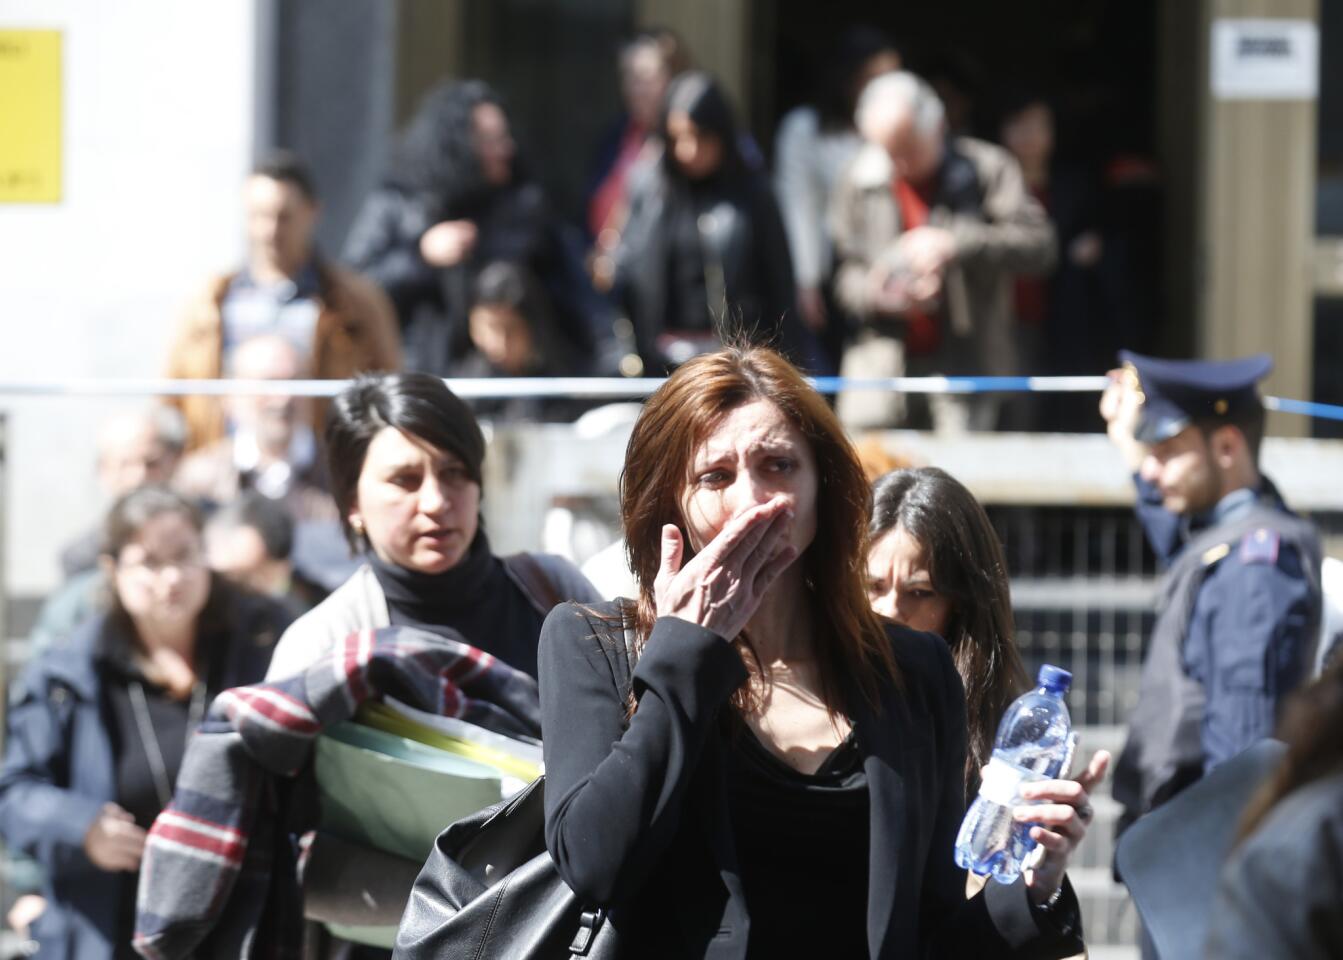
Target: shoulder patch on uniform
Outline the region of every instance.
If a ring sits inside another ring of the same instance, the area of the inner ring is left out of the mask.
[[[1255,563],[1276,564],[1282,536],[1276,531],[1266,528],[1260,528],[1249,533],[1242,539],[1239,550],[1239,558],[1242,563]]]
[[[1219,544],[1204,552],[1201,559],[1204,566],[1208,566],[1219,561],[1225,557],[1230,553],[1230,545],[1226,544]]]

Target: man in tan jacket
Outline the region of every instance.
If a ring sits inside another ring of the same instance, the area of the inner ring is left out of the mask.
[[[1018,163],[1001,147],[966,137],[947,138],[943,106],[927,82],[905,71],[873,78],[860,96],[855,120],[866,142],[839,180],[831,207],[831,228],[837,256],[836,294],[841,304],[861,322],[856,342],[846,351],[841,372],[847,376],[882,377],[909,375],[1014,375],[1019,373],[1011,304],[1013,276],[1020,273],[1043,273],[1054,267],[1055,234],[1042,207],[1028,194]],[[981,395],[968,398],[936,397],[931,405],[934,427],[992,429],[998,416],[999,399]],[[898,395],[854,391],[840,395],[839,414],[852,429],[891,426],[903,417]]]
[[[375,284],[356,273],[319,258],[312,239],[320,209],[309,170],[293,156],[279,152],[257,166],[246,182],[244,192],[248,241],[248,262],[239,272],[212,278],[178,324],[166,372],[170,378],[220,379],[236,346],[259,335],[280,335],[291,341],[316,379],[344,379],[362,371],[399,369],[401,361],[400,336],[391,302]],[[187,421],[189,451],[221,439],[228,430],[224,408],[217,397],[173,398]],[[313,404],[314,429],[319,437],[326,404]]]

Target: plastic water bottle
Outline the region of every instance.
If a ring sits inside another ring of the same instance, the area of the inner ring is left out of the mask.
[[[1026,782],[1066,776],[1076,741],[1070,729],[1070,715],[1063,698],[1072,680],[1070,672],[1047,664],[1040,669],[1036,688],[1018,698],[1009,708],[1000,724],[992,757],[985,770],[979,794],[965,816],[956,841],[955,858],[957,865],[1007,885],[1021,874],[1024,860],[1037,843],[1028,835],[1032,824],[1016,822],[1012,816],[1013,807],[1021,803],[1020,788]]]

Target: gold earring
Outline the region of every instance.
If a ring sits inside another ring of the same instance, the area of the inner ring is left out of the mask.
[[[364,523],[361,517],[355,517],[350,520],[351,527],[357,536],[363,536],[365,532],[364,529]]]

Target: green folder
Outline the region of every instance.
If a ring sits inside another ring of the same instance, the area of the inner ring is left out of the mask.
[[[330,726],[316,742],[315,774],[321,797],[321,828],[348,840],[421,862],[427,857],[438,834],[456,820],[501,800],[501,774],[487,765],[380,730],[348,722]]]
[[[355,722],[343,722],[327,728],[315,743],[315,775],[321,798],[321,829],[350,841],[420,862],[426,860],[437,836],[452,822],[501,800],[503,780],[529,780],[536,775],[536,766],[493,748],[435,732],[378,704],[362,707]],[[325,924],[331,934],[345,941],[390,949],[394,943],[396,928]]]
[[[483,730],[476,730],[474,740],[468,734],[454,735],[430,727],[411,716],[387,704],[370,702],[362,705],[355,717],[358,723],[420,743],[488,766],[525,784],[535,779],[542,772],[539,764],[510,752],[510,738]],[[459,727],[471,730],[471,725],[458,723]]]

